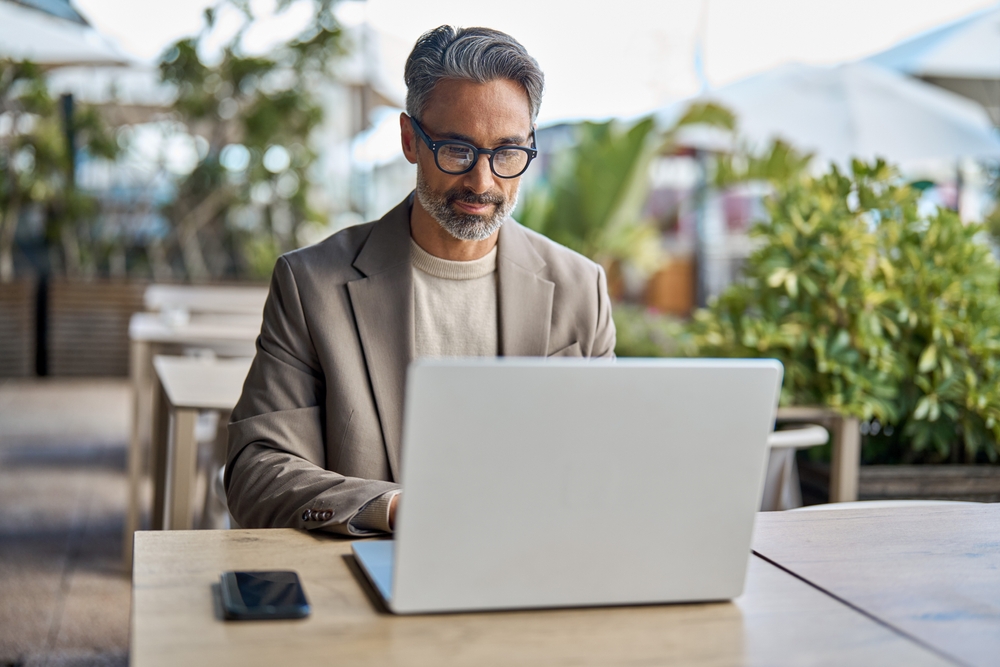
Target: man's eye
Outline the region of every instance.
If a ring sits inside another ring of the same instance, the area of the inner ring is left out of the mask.
[[[440,149],[439,154],[443,157],[454,160],[466,160],[471,159],[472,151],[465,147],[458,145],[445,145]]]

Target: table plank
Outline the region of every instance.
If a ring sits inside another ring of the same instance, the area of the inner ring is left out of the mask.
[[[260,316],[243,314],[219,314],[190,316],[185,322],[172,323],[157,313],[134,313],[129,322],[130,356],[130,372],[133,388],[133,415],[127,455],[129,475],[126,515],[123,530],[123,569],[128,573],[132,566],[132,536],[138,528],[143,503],[141,489],[145,468],[143,464],[146,436],[150,431],[150,410],[152,403],[154,371],[152,364],[152,357],[170,347],[206,347],[223,356],[252,356],[255,352],[255,342],[261,327]]]
[[[154,359],[154,366],[159,380],[172,406],[179,408],[232,410],[240,397],[244,383],[252,362],[251,358],[220,359],[158,355]]]
[[[259,315],[262,311],[268,294],[268,286],[191,285],[154,284],[148,287],[144,294],[144,302],[147,309],[155,311],[177,309],[193,312],[251,314]]]
[[[131,636],[131,664],[135,667],[159,665],[377,665],[605,665],[626,664],[746,665],[943,665],[946,661],[760,559],[751,559],[746,593],[734,603],[699,604],[396,617],[378,610],[351,567],[350,541],[286,529],[265,530],[139,532],[136,537]],[[211,587],[224,569],[292,569],[299,573],[313,610],[310,618],[298,621],[224,622],[218,619]]]
[[[1000,505],[971,504],[893,508],[849,509],[814,512],[767,513],[759,515],[753,545],[756,552],[836,596],[964,663],[975,665],[996,665],[1000,659]]]

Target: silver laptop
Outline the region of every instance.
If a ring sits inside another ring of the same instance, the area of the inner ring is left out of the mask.
[[[392,612],[406,613],[659,603],[732,599],[743,591],[755,514],[760,502],[767,455],[767,437],[773,427],[783,368],[774,360],[561,360],[509,359],[420,360],[409,367],[402,453],[402,495],[394,540],[363,541],[352,544],[356,559]]]

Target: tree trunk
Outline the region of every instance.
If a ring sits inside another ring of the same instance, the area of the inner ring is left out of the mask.
[[[229,202],[231,198],[230,189],[222,187],[215,190],[182,217],[178,224],[178,238],[189,279],[193,281],[205,280],[209,278],[210,274],[198,236],[199,230],[216,216]]]
[[[14,280],[13,250],[20,211],[20,203],[16,196],[11,201],[9,207],[0,217],[0,283],[10,283]]]
[[[71,228],[71,224],[63,224],[59,230],[60,240],[63,250],[66,275],[69,277],[80,277],[82,272],[81,269],[81,252],[78,238]]]
[[[164,250],[163,243],[159,240],[153,240],[147,247],[147,255],[154,280],[160,282],[168,282],[174,279],[173,271],[167,258]]]

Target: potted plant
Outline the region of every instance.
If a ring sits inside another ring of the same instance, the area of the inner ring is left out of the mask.
[[[769,221],[759,223],[751,232],[759,245],[745,265],[744,277],[693,318],[679,339],[685,354],[704,356],[775,357],[785,364],[785,377],[781,399],[783,405],[819,405],[862,420],[867,426],[863,457],[872,464],[897,464],[890,470],[862,467],[860,497],[886,494],[885,477],[913,472],[899,464],[953,463],[971,465],[998,462],[1000,427],[1000,271],[981,226],[963,224],[954,211],[940,210],[924,216],[917,209],[918,192],[901,182],[897,173],[884,163],[866,164],[855,162],[846,174],[835,167],[818,178],[800,174],[778,185],[768,203]],[[1000,468],[976,469],[975,475],[995,475]],[[952,493],[936,488],[935,496],[962,496],[961,490]],[[963,480],[961,473],[949,472],[950,477]],[[917,494],[912,483],[906,493]]]

